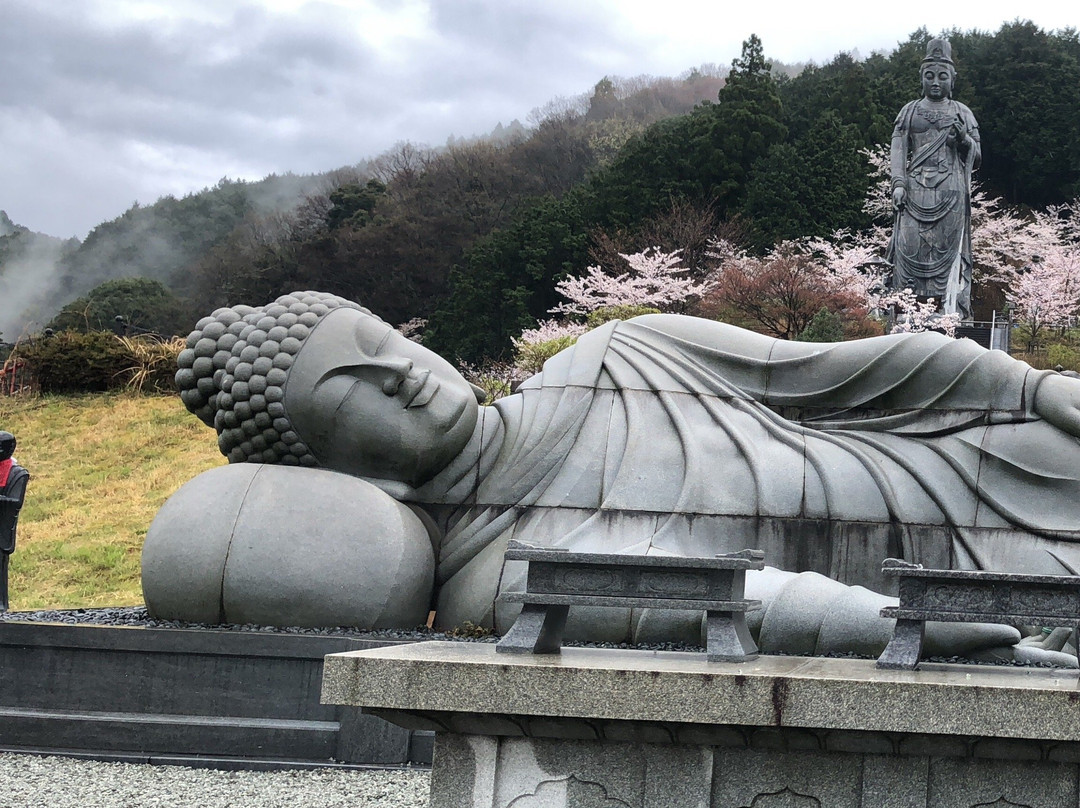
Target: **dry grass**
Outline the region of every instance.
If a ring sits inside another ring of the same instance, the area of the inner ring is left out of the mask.
[[[176,367],[177,356],[184,349],[186,341],[181,337],[175,337],[162,341],[150,338],[126,337],[117,337],[134,359],[135,365],[128,370],[131,376],[127,383],[127,389],[136,392],[150,392],[163,380],[171,380]]]
[[[0,398],[0,428],[14,433],[20,442],[15,457],[32,475],[19,525],[17,551],[11,558],[9,590],[12,610],[141,604],[139,569],[142,541],[158,508],[179,486],[199,473],[224,462],[211,431],[186,411],[177,396],[143,396],[131,392],[72,397]]]

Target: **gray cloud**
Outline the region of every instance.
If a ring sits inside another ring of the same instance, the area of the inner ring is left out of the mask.
[[[136,197],[147,203],[163,193],[194,190],[224,174],[258,176],[273,171],[321,171],[368,158],[403,139],[441,143],[450,133],[471,134],[524,115],[550,98],[553,87],[584,90],[582,76],[601,77],[606,67],[588,53],[597,45],[597,21],[573,15],[558,4],[537,7],[473,2],[433,4],[427,29],[387,50],[356,35],[360,19],[347,7],[314,3],[293,14],[274,13],[254,5],[238,6],[222,20],[180,19],[166,26],[151,20],[107,21],[67,5],[5,2],[5,24],[0,30],[0,72],[6,78],[0,101],[0,142],[17,147],[0,158],[0,200],[20,223],[62,234],[77,232],[119,212]],[[73,193],[84,202],[75,206],[61,197]]]

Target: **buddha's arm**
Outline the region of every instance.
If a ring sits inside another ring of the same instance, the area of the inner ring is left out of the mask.
[[[969,340],[955,340],[933,332],[892,335],[819,346],[805,343],[779,343],[770,357],[766,404],[813,408],[853,408],[887,412],[920,409],[949,409],[1020,414],[1030,408],[1028,384],[1033,369],[1002,352],[986,350]]]
[[[637,332],[640,339],[652,342],[663,350],[694,359],[754,400],[773,406],[811,409],[897,411],[920,409],[952,409],[981,412],[1006,412],[1020,418],[1030,409],[1029,376],[1036,371],[1001,352],[989,352],[968,340],[954,340],[937,333],[902,334],[838,343],[808,343],[778,340],[718,322],[661,313],[632,319],[625,324],[631,329],[646,328],[648,332]]]
[[[902,204],[906,185],[907,167],[907,123],[910,104],[902,109],[896,120],[890,143],[890,172],[894,203],[898,206]]]
[[[1049,372],[1041,378],[1035,391],[1033,409],[1037,415],[1070,435],[1080,437],[1080,379]]]
[[[965,106],[961,105],[961,120],[964,132],[959,147],[962,155],[973,169],[977,169],[981,163],[981,139],[977,121],[970,109]]]
[[[627,325],[644,327],[657,334],[670,337],[687,346],[696,346],[750,362],[767,362],[775,347],[780,340],[718,321],[675,314],[649,314],[627,320]],[[801,345],[811,345],[807,343],[791,343]]]

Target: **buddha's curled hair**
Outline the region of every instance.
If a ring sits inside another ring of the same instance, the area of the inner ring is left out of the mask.
[[[284,384],[290,367],[304,340],[322,317],[337,307],[347,307],[371,314],[356,303],[328,293],[305,291],[283,295],[267,306],[254,308],[242,305],[219,309],[199,321],[187,338],[186,347],[179,355],[175,380],[185,407],[218,432],[219,449],[231,461],[313,466],[318,463],[292,427],[284,406]]]

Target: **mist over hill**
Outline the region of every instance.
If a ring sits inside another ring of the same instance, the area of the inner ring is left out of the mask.
[[[149,206],[134,205],[118,217],[96,226],[82,242],[74,238],[65,240],[27,230],[0,211],[0,334],[9,341],[49,323],[61,308],[105,281],[127,277],[142,277],[160,281],[183,297],[183,271],[244,221],[271,217],[292,210],[308,195],[325,191],[336,184],[335,172],[314,176],[271,175],[255,183],[223,179],[213,187],[180,198],[166,196]]]
[[[15,341],[35,318],[51,316],[54,309],[52,301],[63,296],[56,268],[65,256],[77,249],[79,242],[75,239],[65,240],[32,231],[11,221],[5,211],[0,210],[0,341]]]
[[[557,98],[532,113],[529,129],[515,119],[485,135],[466,137],[448,136],[444,147],[434,148],[405,142],[377,157],[315,175],[274,174],[253,183],[222,178],[215,186],[182,197],[164,196],[151,205],[134,205],[119,216],[94,227],[84,240],[64,240],[29,231],[2,214],[0,229],[0,339],[11,340],[49,324],[59,310],[105,281],[132,276],[158,280],[191,305],[193,319],[208,299],[208,290],[196,288],[196,275],[205,276],[215,261],[214,250],[235,257],[238,250],[255,262],[254,252],[308,227],[325,226],[322,218],[332,205],[328,197],[344,186],[361,186],[373,178],[390,187],[387,199],[408,189],[412,177],[439,172],[440,156],[452,154],[451,162],[467,155],[471,162],[479,153],[516,152],[521,156],[520,176],[543,170],[550,176],[535,182],[527,181],[495,204],[504,208],[526,193],[560,190],[576,181],[604,155],[610,155],[631,132],[661,118],[688,112],[697,102],[715,96],[725,70],[707,64],[678,79],[644,77],[603,79],[598,85],[600,97]],[[477,219],[472,228],[482,230],[498,223],[475,209],[458,212]],[[580,143],[587,125],[594,143],[590,148]],[[604,119],[623,121],[618,126],[604,127]],[[218,294],[213,302],[238,302]],[[574,128],[582,130],[573,138],[568,135]],[[568,166],[556,165],[565,157]],[[516,182],[508,175],[506,185]]]

